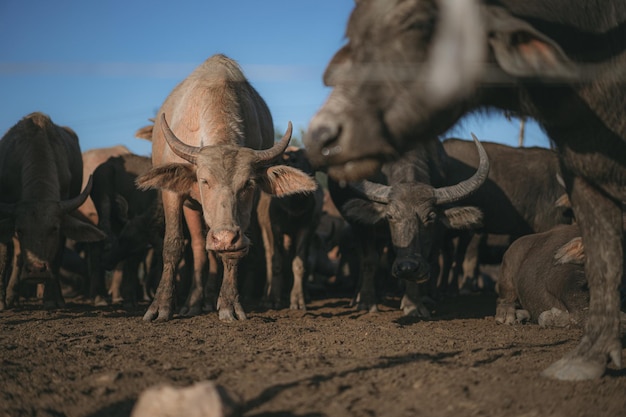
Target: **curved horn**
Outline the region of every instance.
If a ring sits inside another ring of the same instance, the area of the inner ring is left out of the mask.
[[[60,206],[62,213],[69,213],[75,210],[83,204],[89,195],[91,191],[93,183],[93,178],[91,174],[85,187],[81,193],[77,196],[68,200],[61,201]]]
[[[350,183],[349,186],[351,188],[359,194],[371,201],[383,204],[389,204],[390,200],[390,194],[393,187],[386,185],[372,182],[367,180],[363,180],[355,183]]]
[[[257,163],[269,162],[276,158],[284,152],[288,145],[291,139],[292,131],[292,124],[289,120],[287,129],[284,135],[280,141],[276,143],[269,149],[259,150],[255,151]]]
[[[165,114],[163,112],[161,115],[161,129],[165,137],[166,141],[170,148],[175,154],[189,162],[196,165],[197,155],[201,148],[188,145],[179,140],[170,128],[166,120]]]
[[[473,176],[453,186],[443,187],[435,189],[435,204],[439,205],[458,201],[469,196],[481,186],[488,177],[489,167],[490,166],[488,156],[484,148],[472,132],[472,137],[476,145],[479,156],[479,166]]]

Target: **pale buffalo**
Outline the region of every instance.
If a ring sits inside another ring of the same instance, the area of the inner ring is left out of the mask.
[[[216,253],[223,263],[224,275],[217,306],[221,320],[245,319],[246,315],[239,301],[237,278],[240,259],[248,253],[250,242],[246,234],[259,190],[278,196],[314,191],[317,186],[314,180],[302,171],[276,163],[288,145],[291,137],[291,124],[279,143],[274,144],[273,120],[266,103],[246,79],[237,63],[221,54],[209,58],[171,92],[158,112],[152,135],[152,153],[153,169],[136,181],[141,188],[161,188],[165,218],[165,231],[163,257],[163,273],[154,299],[143,320],[169,320],[173,315],[174,274],[183,249],[183,211],[191,236],[191,243],[194,259],[194,274],[192,287],[184,309],[189,313],[199,313],[203,300],[203,274],[207,261],[207,251]]]

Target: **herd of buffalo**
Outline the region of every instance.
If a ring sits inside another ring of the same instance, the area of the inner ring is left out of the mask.
[[[289,147],[292,127],[276,142],[270,109],[233,60],[221,54],[210,57],[174,88],[158,111],[153,124],[137,131],[135,135],[152,141],[152,158],[133,155],[123,146],[81,152],[78,137],[71,128],[58,126],[45,113],[35,112],[20,119],[0,140],[0,311],[13,306],[34,283],[43,283],[43,303],[48,309],[64,306],[61,280],[75,264],[81,264],[81,290],[95,302],[150,300],[144,321],[168,321],[176,313],[193,316],[214,309],[224,321],[247,319],[243,300],[257,293],[270,308],[306,309],[307,283],[329,260],[325,258],[334,245],[341,249],[341,267],[331,261],[328,275],[339,275],[344,266],[352,271],[355,306],[374,312],[380,299],[379,266],[402,285],[401,308],[406,315],[429,317],[424,296],[436,297],[473,281],[492,239],[503,238],[495,321],[506,324],[529,320],[548,326],[582,325],[586,329],[578,347],[544,371],[543,376],[567,380],[592,379],[603,375],[608,362],[622,367],[621,325],[624,290],[623,203],[626,199],[626,3],[619,1],[517,0],[357,0],[346,29],[346,43],[330,61],[322,80],[332,89],[327,100],[312,119],[304,137],[304,149]],[[548,135],[554,148],[517,148],[478,140],[438,139],[466,113],[493,109],[536,119]],[[315,177],[318,171],[326,174],[325,191]],[[330,200],[340,213],[326,212]]]

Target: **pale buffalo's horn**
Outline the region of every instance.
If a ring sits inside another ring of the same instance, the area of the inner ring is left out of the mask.
[[[165,114],[163,112],[161,115],[161,129],[165,137],[166,141],[170,148],[175,154],[189,162],[193,164],[196,164],[198,154],[201,148],[192,146],[184,143],[176,137],[176,136],[170,128],[166,120]]]
[[[287,129],[284,135],[280,141],[274,144],[271,148],[262,150],[258,150],[255,152],[256,156],[256,161],[261,164],[264,163],[269,162],[275,159],[279,156],[283,154],[289,143],[291,139],[292,131],[292,124],[289,120]]]

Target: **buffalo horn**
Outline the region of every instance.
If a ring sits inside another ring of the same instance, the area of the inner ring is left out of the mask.
[[[288,145],[291,139],[292,131],[292,124],[289,120],[287,129],[284,135],[280,141],[274,144],[271,148],[262,150],[258,150],[255,152],[256,156],[256,161],[260,164],[269,162],[273,160],[279,156],[284,152]]]
[[[188,145],[179,140],[170,128],[166,120],[165,114],[163,112],[161,115],[161,129],[169,146],[174,153],[183,159],[193,164],[196,164],[197,156],[201,148]]]
[[[444,187],[435,189],[435,203],[438,205],[456,202],[469,196],[481,186],[488,177],[489,169],[489,160],[486,152],[474,134],[472,132],[472,136],[477,148],[479,155],[479,165],[476,172],[470,178],[452,186]]]
[[[355,183],[350,183],[349,187],[359,194],[371,201],[383,204],[388,204],[390,201],[390,194],[392,187],[390,186],[372,182],[367,180],[363,180]]]
[[[87,183],[85,187],[81,193],[77,196],[73,198],[66,200],[62,201],[60,204],[61,211],[64,213],[69,213],[77,209],[83,204],[89,195],[91,191],[93,181],[93,177],[90,175]]]

